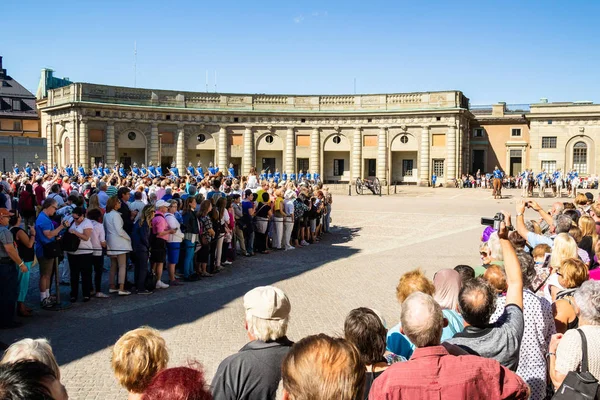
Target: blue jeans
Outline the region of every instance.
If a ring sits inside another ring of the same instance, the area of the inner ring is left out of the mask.
[[[186,279],[194,272],[193,263],[194,257],[195,243],[192,243],[190,240],[184,239],[181,246],[181,256],[180,256],[183,260],[183,274]]]

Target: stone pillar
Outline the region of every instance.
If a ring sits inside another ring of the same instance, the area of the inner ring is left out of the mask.
[[[310,157],[309,164],[309,168],[311,173],[320,172],[320,132],[319,128],[313,128],[311,135]]]
[[[150,143],[149,150],[149,160],[145,160],[147,164],[151,161],[160,163],[159,156],[159,142],[158,123],[154,121],[151,125]]]
[[[287,127],[286,144],[286,158],[284,172],[288,174],[294,173],[295,167],[295,132],[293,127]]]
[[[86,171],[90,169],[89,146],[88,123],[88,119],[82,119],[80,122],[79,148],[79,163],[82,164]]]
[[[362,177],[362,141],[361,128],[356,126],[353,137],[352,154],[352,180],[353,182],[358,178]]]
[[[446,148],[447,152],[446,156],[447,162],[446,161],[447,168],[446,175],[445,173],[446,185],[448,187],[453,187],[455,182],[451,181],[456,178],[456,128],[453,126],[449,126],[446,136]]]
[[[241,175],[245,175],[249,173],[251,167],[254,166],[254,139],[252,129],[250,126],[246,126],[245,129],[243,138],[244,142],[244,150],[242,162],[242,169]]]
[[[387,185],[387,127],[381,127],[378,136],[378,142],[377,165],[376,175],[383,185]]]
[[[70,163],[76,169],[78,165],[77,154],[77,150],[78,144],[76,139],[77,125],[77,119],[72,119],[69,124],[70,126],[68,131],[69,135],[68,136],[70,140]]]
[[[421,144],[419,158],[420,159],[419,166],[419,186],[428,186],[430,178],[430,146],[429,127],[423,125],[421,135]]]
[[[47,152],[47,159],[46,163],[47,171],[51,169],[54,159],[55,143],[53,135],[52,123],[48,122],[46,125]]]
[[[176,161],[176,165],[179,170],[180,174],[184,174],[186,166],[185,136],[184,124],[178,124],[177,128],[176,149],[176,153],[175,157]]]
[[[106,128],[106,157],[105,164],[112,168],[116,159],[115,137],[114,128],[114,121],[108,121]]]
[[[228,166],[228,159],[227,155],[228,151],[228,139],[227,130],[225,126],[221,126],[219,132],[218,155],[218,166],[220,171],[227,171]]]

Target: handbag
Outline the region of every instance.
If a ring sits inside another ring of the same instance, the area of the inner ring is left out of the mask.
[[[80,238],[73,234],[69,231],[66,231],[62,238],[61,243],[62,250],[68,252],[73,252],[78,250],[80,243]]]
[[[581,372],[569,371],[563,382],[552,398],[554,400],[592,400],[590,399],[600,400],[600,385],[595,377],[589,372],[588,363],[588,350],[587,341],[584,333],[579,329],[577,329],[581,337],[582,343],[582,351]]]
[[[256,216],[255,214],[253,221],[254,230],[259,233],[263,234],[266,233],[268,226],[268,218]],[[264,203],[259,210],[258,209],[257,214],[265,207]]]
[[[62,255],[62,251],[60,245],[60,243],[56,240],[55,240],[51,242],[43,245],[42,247],[43,253],[44,258],[49,259],[53,259],[58,257]]]
[[[152,269],[148,269],[146,277],[144,284],[146,290],[150,291],[154,291],[156,288],[157,277],[155,273]]]

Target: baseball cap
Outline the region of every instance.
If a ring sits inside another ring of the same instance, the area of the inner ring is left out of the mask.
[[[291,310],[291,306],[288,298],[282,290],[273,286],[261,286],[253,289],[246,293],[244,297],[244,306],[245,310],[255,317],[267,320],[281,320],[287,318]]]
[[[592,193],[588,192],[586,192],[585,195],[589,201],[593,201],[594,197]]]
[[[0,208],[0,216],[12,216],[14,213],[11,211],[5,208]]]
[[[158,200],[155,205],[156,210],[157,209],[161,207],[169,207],[170,205],[169,203],[163,200]]]

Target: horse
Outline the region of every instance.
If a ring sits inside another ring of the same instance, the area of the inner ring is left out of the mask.
[[[498,197],[502,198],[501,192],[502,186],[502,179],[498,178],[493,178],[493,191],[494,199],[496,199]]]
[[[564,183],[563,179],[561,178],[557,178],[555,182],[555,197],[562,197],[562,190]]]
[[[539,196],[540,198],[544,198],[545,196],[545,185],[546,187],[545,177],[541,177],[543,178],[538,182]]]
[[[534,188],[535,184],[535,180],[532,174],[528,177],[527,184],[527,194],[529,197],[533,197]]]
[[[573,178],[571,183],[573,195],[573,198],[575,198],[577,194],[577,188],[579,187],[580,181],[579,177],[574,177],[576,178]]]

